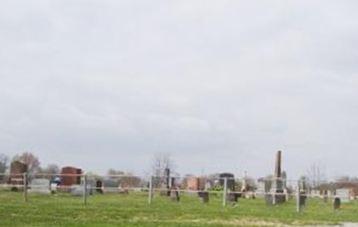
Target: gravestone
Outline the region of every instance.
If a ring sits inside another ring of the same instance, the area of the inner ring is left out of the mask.
[[[228,202],[232,203],[236,203],[238,202],[238,198],[241,197],[241,193],[239,192],[228,192],[227,194],[227,198],[226,196]]]
[[[160,195],[165,196],[170,196],[171,194],[171,189],[170,191],[171,185],[170,170],[169,168],[165,168],[164,171],[164,175],[162,181]]]
[[[325,190],[323,192],[323,199],[324,203],[327,203],[328,201],[328,192],[329,191]]]
[[[70,189],[70,191],[71,195],[76,196],[83,196],[84,192],[84,186],[83,184],[81,185],[72,185]],[[91,187],[92,186],[88,185],[87,186],[86,194],[87,196],[91,194],[90,192]]]
[[[73,185],[70,187],[70,191],[71,195],[76,196],[82,196],[83,194],[83,190],[84,192],[83,186],[79,185]]]
[[[27,165],[19,161],[13,161],[10,166],[10,171],[9,184],[12,184],[11,191],[14,191],[23,190],[24,181],[24,177],[23,174],[27,172]]]
[[[50,181],[47,179],[33,179],[30,184],[29,186],[30,188],[28,191],[31,193],[50,194],[51,193],[50,186]]]
[[[263,197],[266,192],[265,189],[265,181],[260,180],[257,182],[257,186],[255,192],[255,193],[257,197]]]
[[[114,179],[109,178],[102,180],[102,189],[103,187],[102,191],[105,193],[111,193],[118,192],[119,183],[118,179]]]
[[[268,192],[269,194],[269,192],[271,188],[271,180],[266,177],[262,178],[259,178],[256,185],[257,185],[255,192],[255,196],[263,198],[265,197]]]
[[[55,194],[57,192],[58,184],[54,183],[51,182],[50,185],[50,190],[52,194]]]
[[[170,192],[170,196],[171,200],[175,202],[179,202],[180,200],[179,191],[175,189],[171,189]]]
[[[280,204],[286,201],[286,197],[284,193],[284,182],[282,178],[281,161],[282,152],[278,151],[276,155],[275,168],[274,175],[272,180],[272,184],[270,192],[266,195],[266,202],[269,206],[270,205]]]
[[[235,183],[234,174],[230,173],[223,173],[219,174],[219,179],[220,177],[219,182],[220,186],[224,187],[225,177],[227,181],[227,190],[231,191],[235,191]]]
[[[95,187],[96,187],[96,181],[93,179],[87,179],[87,190],[91,196],[92,195],[93,195]],[[81,184],[82,186],[84,183],[84,181],[82,181]]]
[[[306,204],[307,196],[305,192],[300,192],[300,195],[299,200],[300,206],[303,206],[303,208]]]
[[[306,204],[308,189],[306,181],[306,178],[305,177],[301,177],[301,178],[298,182],[298,186],[299,186],[298,190],[299,196],[299,205],[303,207],[306,205]]]
[[[333,206],[334,210],[336,210],[340,208],[341,202],[341,201],[339,197],[335,197],[333,201]]]
[[[247,192],[248,190],[248,185],[246,176],[243,178],[242,179],[241,185],[242,184],[241,188],[241,192]]]
[[[205,191],[201,191],[197,193],[199,194],[198,195],[202,202],[204,203],[208,203],[209,201],[209,192]]]
[[[102,181],[101,180],[97,180],[96,183],[96,192],[102,194],[103,194]]]
[[[69,186],[79,184],[81,183],[81,178],[82,170],[79,168],[74,167],[70,166],[66,166],[61,169],[61,185],[64,186]]]

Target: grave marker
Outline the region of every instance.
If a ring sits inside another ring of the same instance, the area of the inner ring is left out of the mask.
[[[282,152],[278,151],[276,155],[275,166],[274,176],[273,176],[271,189],[269,193],[267,194],[266,195],[266,202],[269,206],[270,205],[280,204],[286,201],[286,197],[284,193],[284,183],[282,179],[281,164],[281,160]]]
[[[47,179],[33,179],[30,184],[29,186],[30,188],[28,191],[31,193],[50,194],[51,193],[50,186],[50,181]]]

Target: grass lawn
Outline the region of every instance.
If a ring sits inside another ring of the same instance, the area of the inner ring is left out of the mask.
[[[225,208],[222,207],[220,195],[211,195],[209,204],[202,204],[197,197],[188,195],[182,196],[179,203],[172,202],[167,197],[155,196],[151,205],[147,205],[147,195],[143,193],[132,193],[128,195],[110,194],[89,196],[87,206],[83,205],[82,198],[64,194],[56,195],[41,195],[29,194],[29,201],[25,204],[21,192],[0,191],[0,226],[7,226],[154,226],[261,226],[268,225],[275,226],[289,224],[295,225],[312,224],[336,224],[342,222],[358,222],[358,202],[343,204],[341,210],[333,212],[331,203],[325,203],[317,199],[308,200],[306,209],[301,213],[295,213],[295,199],[282,205],[270,207],[266,206],[263,199],[257,199],[251,200],[241,199],[236,206],[229,205]]]

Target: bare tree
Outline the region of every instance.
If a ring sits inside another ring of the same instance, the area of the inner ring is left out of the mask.
[[[1,175],[5,173],[8,167],[8,160],[9,160],[7,156],[3,154],[0,154],[0,181],[1,181],[6,177],[3,175]]]
[[[120,186],[126,188],[136,187],[140,187],[141,181],[141,179],[139,177],[135,176],[134,175],[130,173],[126,173],[123,177],[120,178]]]
[[[319,187],[319,185],[325,182],[325,174],[323,169],[322,166],[316,163],[313,163],[307,171],[307,177],[310,184],[313,188],[315,188]]]
[[[40,166],[38,172],[41,173],[46,174],[55,175],[60,173],[60,169],[58,165],[54,164],[48,164],[50,165],[46,165],[48,166],[44,168],[40,168]]]
[[[125,172],[120,170],[116,170],[112,168],[110,168],[109,170],[108,168],[107,175],[111,176],[112,175],[124,175],[125,173]]]
[[[172,159],[170,154],[168,153],[157,153],[153,156],[152,165],[152,174],[155,176],[159,177],[163,176],[164,172],[165,169],[168,168],[173,172],[173,170],[175,166],[174,162]]]
[[[335,181],[341,183],[351,182],[351,178],[348,176],[343,175],[335,177]]]
[[[9,161],[8,157],[4,154],[0,154],[0,174],[1,174],[5,173],[8,167],[8,161]]]
[[[119,176],[118,178],[119,175],[124,175],[125,173],[124,171],[118,170],[111,168],[109,169],[108,169],[107,173],[107,177],[113,180],[119,180]]]
[[[13,161],[18,161],[22,162],[27,165],[27,169],[30,174],[35,173],[39,170],[40,165],[40,161],[39,160],[35,155],[30,152],[25,152],[20,155],[15,155],[13,159]]]

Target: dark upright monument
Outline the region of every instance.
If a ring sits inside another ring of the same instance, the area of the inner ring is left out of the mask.
[[[169,168],[165,168],[164,171],[164,175],[162,179],[161,189],[160,194],[164,196],[170,196],[171,192],[170,191],[171,185],[170,170]]]
[[[286,197],[284,193],[284,183],[282,178],[281,161],[281,151],[278,151],[276,155],[275,168],[274,176],[273,176],[271,189],[269,193],[267,194],[266,195],[266,203],[269,205],[273,205],[282,203],[286,201]]]
[[[28,168],[28,167],[25,163],[18,161],[13,161],[10,166],[10,172],[9,183],[12,185],[11,190],[14,191],[25,189],[23,187],[24,183],[28,184],[26,182],[23,174],[27,172]]]

